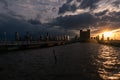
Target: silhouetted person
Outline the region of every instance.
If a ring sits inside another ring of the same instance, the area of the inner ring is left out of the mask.
[[[54,60],[55,60],[55,64],[57,64],[57,57],[55,53],[55,50],[53,50]]]

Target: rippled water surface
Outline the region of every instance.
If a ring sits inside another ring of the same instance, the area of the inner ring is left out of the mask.
[[[100,46],[99,51],[98,55],[97,53],[95,60],[96,58],[96,63],[98,67],[98,72],[101,78],[105,80],[120,80],[120,49],[118,48],[106,46]]]
[[[5,53],[1,53],[0,58],[0,80],[120,80],[120,48],[116,47],[109,46],[97,44],[87,43],[77,43],[68,45],[54,47],[43,49],[38,49],[22,51],[11,52]]]

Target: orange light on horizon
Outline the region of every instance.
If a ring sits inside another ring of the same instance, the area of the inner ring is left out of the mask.
[[[104,32],[103,35],[104,33],[104,37],[113,37],[113,33],[111,32]]]
[[[101,40],[103,35],[104,35],[104,39],[107,40],[109,36],[110,41],[111,40],[120,40],[120,28],[112,30],[111,31],[108,29],[105,30],[95,34],[92,35],[96,37],[99,36],[100,41]]]
[[[104,36],[104,40],[107,40],[109,37],[109,39],[113,39],[114,37],[114,33],[111,31],[105,31],[99,34],[100,39],[101,39],[103,34]]]

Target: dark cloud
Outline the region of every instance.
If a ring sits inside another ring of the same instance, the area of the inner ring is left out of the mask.
[[[0,0],[0,2],[1,2],[4,4],[4,8],[7,8],[8,6],[8,4],[6,0]]]
[[[42,24],[39,20],[35,20],[31,19],[27,21],[33,25],[38,25]]]
[[[17,18],[23,19],[25,18],[21,15],[17,14],[12,10],[9,9],[9,5],[7,1],[5,0],[0,0],[0,2],[4,4],[3,9],[7,11],[9,15],[13,16]]]
[[[116,29],[120,27],[119,24],[120,26],[120,12],[112,12],[107,14],[109,15],[105,15],[103,14],[107,12],[105,11],[103,11],[103,13],[102,11],[100,15],[100,12],[98,18],[97,16],[98,20],[97,22],[98,24],[94,27],[98,27],[96,26],[103,28],[103,29],[107,28],[113,30],[111,29]],[[100,17],[99,18],[99,16],[100,16]]]
[[[28,31],[29,31],[34,34],[38,34],[38,33],[42,34],[46,34],[48,32],[55,34],[57,33],[60,34],[64,34],[68,32],[71,34],[73,33],[68,31],[78,29],[84,28],[88,28],[90,26],[94,26],[95,29],[99,27],[112,26],[114,27],[112,28],[118,27],[120,24],[120,13],[119,8],[120,0],[115,0],[111,1],[107,0],[108,1],[102,0],[67,0],[65,4],[64,1],[66,0],[59,2],[62,4],[51,2],[50,4],[50,0],[48,0],[48,2],[44,0],[42,0],[39,2],[33,1],[35,0],[30,0],[30,3],[27,3],[26,0],[24,4],[23,1],[12,0],[11,2],[7,0],[0,0],[4,5],[0,6],[4,8],[0,8],[2,14],[2,10],[4,11],[5,15],[1,14],[3,15],[0,14],[0,32],[2,35],[4,31],[12,35],[17,31],[18,32],[22,34],[24,34]],[[45,24],[45,21],[46,23],[48,19],[50,22],[53,17],[54,19],[54,21],[48,24]],[[60,16],[60,15],[64,15],[65,16]],[[110,6],[112,7],[107,7]],[[59,12],[58,10],[59,7]],[[56,13],[58,12],[59,14]],[[58,26],[60,27],[55,27]],[[50,21],[49,19],[50,17]],[[108,4],[105,4],[106,3]],[[18,4],[20,5],[17,5]],[[65,13],[67,14],[64,14]],[[9,16],[10,15],[12,16]]]
[[[82,4],[78,6],[76,4],[72,4],[72,6],[70,3],[75,0],[66,0],[68,1],[64,4],[63,5],[63,6],[59,8],[59,13],[58,11],[59,14],[64,13],[68,11],[72,11],[73,12],[77,10],[77,9],[81,9],[90,8],[91,10],[96,8],[98,6],[95,4],[101,0],[77,0],[77,4],[78,3]]]
[[[48,31],[50,31],[44,28],[48,28],[43,26],[45,25],[41,25],[37,26],[32,25],[25,20],[23,20],[17,19],[12,16],[0,14],[0,39],[4,40],[2,39],[4,39],[4,34],[2,33],[6,32],[7,34],[7,39],[10,40],[14,40],[15,31],[16,32],[18,32],[19,33],[21,37],[25,37],[23,36],[27,33],[25,32],[28,32],[33,35],[34,35],[35,39],[36,38],[41,34],[43,34]]]
[[[0,15],[0,39],[2,39],[3,41],[4,37],[4,32],[8,33],[7,34],[7,40],[14,40],[15,32],[17,32],[21,35],[19,36],[25,37],[23,36],[27,33],[25,32],[30,32],[30,34],[31,34],[36,38],[40,36],[41,35],[47,35],[45,34],[49,33],[53,35],[60,35],[65,34],[65,33],[64,29],[62,29],[60,30],[55,28],[50,25],[46,24],[43,24],[35,25],[37,23],[37,24],[40,22],[32,20],[33,21],[32,24],[34,24],[33,23],[35,24],[34,25],[31,25],[31,23],[27,22],[29,21],[17,19],[14,17],[9,15],[1,14]]]
[[[114,2],[113,5],[119,8],[120,8],[119,6],[120,4],[120,0],[118,0]]]
[[[80,6],[80,8],[86,9],[85,8],[95,9],[97,6],[95,3],[99,2],[101,0],[83,0]]]
[[[86,27],[87,29],[90,25],[94,25],[96,22],[96,18],[92,15],[89,13],[85,13],[83,14],[75,15],[71,16],[67,16],[63,17],[62,16],[57,18],[56,20],[56,22],[57,20],[56,25],[61,26],[64,28],[71,29],[77,29],[78,28],[79,29],[84,27],[85,28]]]
[[[109,14],[102,17],[101,20],[102,21],[108,22],[107,21],[116,23],[119,22],[120,22],[120,12],[113,12],[109,13]]]
[[[110,14],[112,17],[119,18],[120,21],[120,11],[118,12],[114,12],[116,11],[110,13]]]
[[[108,10],[104,10],[104,11],[97,13],[95,13],[95,16],[102,16],[107,15],[105,14],[109,11]]]
[[[66,3],[62,5],[63,6],[59,8],[59,10],[58,14],[65,13],[66,11],[70,11],[74,12],[78,7],[77,8],[75,4],[71,5],[70,3],[74,0],[67,0],[67,2]],[[81,0],[79,0],[79,1],[80,1]]]
[[[101,30],[107,28],[113,30],[111,29],[115,29],[119,28],[120,22],[119,24],[120,20],[120,12],[115,12],[117,11],[111,12],[108,11],[110,10],[106,10],[96,13],[88,13],[90,12],[86,13],[79,14],[77,15],[61,16],[57,18],[56,17],[56,22],[54,22],[55,24],[53,25],[62,26],[60,27],[70,30],[74,29],[73,30],[77,29],[75,30],[78,30],[84,28],[94,27],[97,31],[97,27],[98,28]]]
[[[67,2],[65,3],[69,3],[73,1],[74,0],[67,0]]]
[[[19,32],[20,34],[24,34],[27,32],[25,31],[30,31],[34,30],[31,25],[30,25],[24,21],[16,19],[10,16],[6,15],[0,14],[0,33],[1,37],[0,35],[1,38],[3,36],[3,32],[7,32],[7,37],[11,39],[15,38],[14,37],[14,33],[16,32]]]
[[[63,6],[59,8],[59,13],[58,11],[59,15],[61,13],[65,13],[67,11],[72,11],[73,12],[78,8],[74,5],[64,4]]]

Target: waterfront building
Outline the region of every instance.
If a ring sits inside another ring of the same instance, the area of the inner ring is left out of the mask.
[[[80,41],[89,41],[90,39],[90,29],[85,30],[87,31],[80,30]]]

